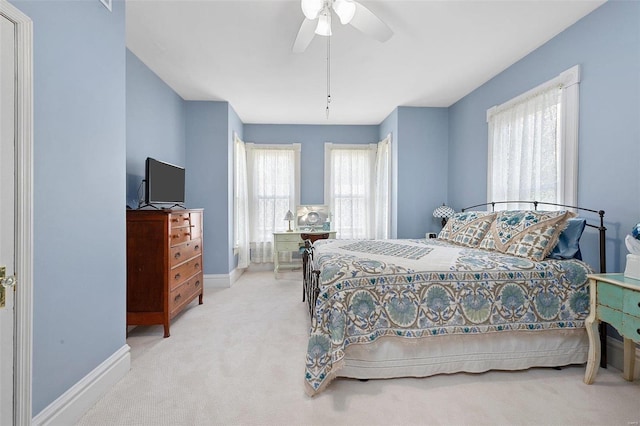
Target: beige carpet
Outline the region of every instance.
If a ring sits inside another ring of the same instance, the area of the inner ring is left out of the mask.
[[[361,382],[356,380],[336,379],[324,392],[313,398],[306,396],[303,385],[304,362],[308,322],[305,306],[301,301],[300,273],[287,272],[277,281],[270,272],[245,273],[230,289],[212,289],[205,292],[204,305],[194,303],[172,323],[170,338],[163,339],[161,327],[136,327],[127,340],[132,349],[132,367],[130,373],[108,392],[80,421],[79,425],[454,425],[518,425],[537,424],[572,425],[637,425],[640,420],[640,381],[626,382],[615,368],[600,371],[593,386],[583,385],[584,366],[567,367],[561,370],[542,368],[518,372],[498,372],[444,375],[421,379],[410,378]]]

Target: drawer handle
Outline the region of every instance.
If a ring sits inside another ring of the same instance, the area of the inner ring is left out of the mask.
[[[194,247],[194,251],[196,251],[200,249],[200,247],[201,246],[197,245]],[[639,306],[640,308],[640,304],[639,302]]]
[[[177,294],[174,298],[174,302],[178,301],[181,297],[181,294]]]
[[[182,235],[189,236],[192,234],[190,232],[186,232]]]
[[[639,328],[636,330],[637,334],[639,334],[640,336],[640,328]]]
[[[640,309],[640,302],[637,303],[639,304],[637,304]]]
[[[200,280],[197,280],[194,285],[195,287],[199,287],[200,285]]]
[[[181,253],[179,252],[177,252],[174,256],[175,259],[179,259],[181,257]]]
[[[181,277],[180,273],[177,273],[174,277],[175,280],[177,280]]]
[[[200,265],[199,263],[195,263],[194,267],[195,269],[199,269]]]

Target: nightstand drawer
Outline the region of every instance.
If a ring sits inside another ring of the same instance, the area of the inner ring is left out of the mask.
[[[634,316],[640,319],[640,292],[625,289],[623,295],[623,313]]]
[[[284,241],[286,242],[278,241],[276,244],[276,250],[279,251],[295,251],[297,252],[302,245],[303,244],[299,240],[294,242],[290,242]]]
[[[597,296],[598,304],[616,308],[619,309],[623,304],[623,294],[624,292],[622,287],[613,285],[608,283],[598,282],[597,287]]]
[[[623,316],[622,333],[624,337],[632,340],[635,342],[640,342],[640,318],[624,314]]]
[[[301,241],[300,234],[296,233],[294,234],[278,234],[275,238],[276,242],[280,243],[281,242],[299,242]]]
[[[600,320],[610,324],[610,325],[614,327],[620,331],[622,323],[622,316],[623,316],[622,312],[618,310],[612,309],[606,306],[598,305],[597,308],[597,315]]]

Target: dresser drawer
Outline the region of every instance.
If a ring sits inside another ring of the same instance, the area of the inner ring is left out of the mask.
[[[172,228],[169,236],[170,242],[170,246],[172,247],[190,240],[191,238],[191,228],[187,226],[177,228]]]
[[[172,268],[169,272],[169,288],[174,289],[183,282],[191,277],[195,274],[202,271],[202,257],[198,256],[176,267]]]
[[[622,335],[626,338],[632,339],[634,341],[640,343],[640,318],[633,316],[623,314],[622,321]]]
[[[178,312],[187,304],[192,300],[194,295],[200,293],[203,283],[202,274],[198,274],[171,291],[169,295],[169,309],[170,317],[172,317]]]
[[[621,306],[623,306],[623,288],[608,283],[598,282],[597,287],[597,300],[599,305],[603,305],[620,309]]]
[[[634,316],[640,318],[640,292],[624,289],[623,298],[623,313]]]
[[[201,238],[196,238],[198,239],[191,240],[179,245],[172,247],[170,251],[170,256],[171,268],[202,253],[202,249]]]
[[[169,219],[171,229],[185,226],[189,226],[190,217],[190,213],[188,212],[183,212],[179,213],[171,213]]]
[[[275,238],[276,242],[280,243],[285,242],[301,242],[301,239],[299,234],[295,233],[293,234],[278,234]]]

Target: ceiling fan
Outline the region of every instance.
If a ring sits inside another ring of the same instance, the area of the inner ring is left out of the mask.
[[[387,41],[393,34],[392,30],[381,20],[367,8],[355,0],[301,0],[301,5],[305,18],[300,28],[292,49],[294,53],[304,52],[316,34],[324,36],[331,36],[331,25],[332,11],[336,14],[343,25],[350,24],[363,33],[381,42]]]

